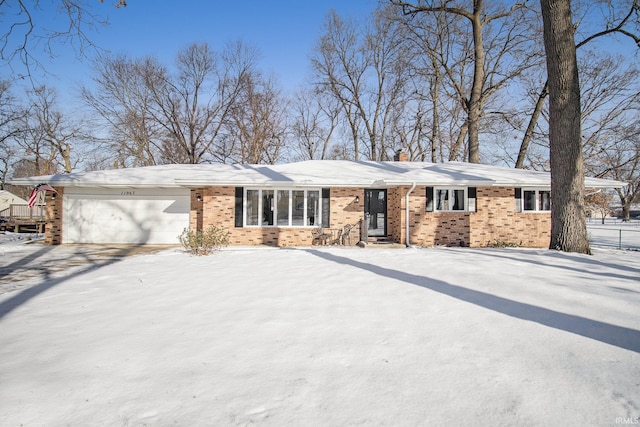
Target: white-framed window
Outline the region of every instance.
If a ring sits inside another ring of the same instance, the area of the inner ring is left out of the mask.
[[[525,212],[537,212],[535,211],[547,212],[551,210],[551,206],[550,190],[546,189],[528,188],[522,188],[522,211]]]
[[[244,196],[244,226],[251,227],[316,227],[320,226],[322,215],[321,189],[284,189],[245,189]]]
[[[477,187],[438,187],[426,186],[426,201],[425,212],[477,212]]]
[[[467,211],[468,202],[467,191],[467,187],[434,187],[434,211],[439,212]]]

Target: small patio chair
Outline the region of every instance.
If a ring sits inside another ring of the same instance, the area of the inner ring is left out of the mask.
[[[342,245],[346,245],[348,243],[350,246],[351,242],[350,237],[350,233],[354,225],[348,224],[344,226],[344,231],[342,234]]]
[[[340,245],[342,242],[341,235],[342,237],[343,230],[341,229],[337,231],[337,234],[335,238],[331,238],[330,244],[333,245]]]
[[[331,237],[331,235],[324,232],[324,231],[321,227],[317,227],[312,230],[312,237],[313,235],[312,245],[325,245],[327,244],[327,240]]]

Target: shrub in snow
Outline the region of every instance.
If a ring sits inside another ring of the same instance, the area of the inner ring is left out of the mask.
[[[196,255],[207,255],[216,250],[229,244],[229,232],[224,229],[224,227],[217,227],[212,225],[205,230],[190,230],[185,228],[181,235],[177,237],[185,249]]]

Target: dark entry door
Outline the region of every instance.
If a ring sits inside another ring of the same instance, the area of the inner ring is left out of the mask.
[[[368,218],[368,237],[387,237],[387,190],[383,189],[367,189],[365,192],[365,218]]]

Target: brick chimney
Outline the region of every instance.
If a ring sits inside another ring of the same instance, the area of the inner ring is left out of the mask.
[[[394,156],[394,161],[407,162],[409,159],[409,157],[407,153],[401,150],[397,150]]]

